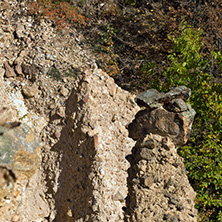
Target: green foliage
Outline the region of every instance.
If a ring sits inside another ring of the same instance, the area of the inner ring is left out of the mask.
[[[59,70],[54,67],[53,67],[48,71],[47,75],[51,76],[53,79],[60,80],[62,79],[60,72],[58,71]]]
[[[199,210],[200,220],[208,222],[213,221],[222,221],[222,142],[222,83],[217,79],[207,70],[213,70],[214,66],[218,66],[222,69],[222,57],[221,52],[212,52],[211,58],[204,57],[202,50],[204,45],[202,41],[203,31],[199,29],[195,29],[182,22],[179,28],[179,31],[176,36],[172,35],[169,36],[174,45],[168,57],[168,66],[163,73],[164,82],[154,78],[151,85],[162,90],[181,85],[185,85],[192,89],[192,96],[189,101],[192,106],[197,112],[194,123],[192,135],[187,145],[180,148],[179,153],[184,158],[187,169],[189,173],[188,176],[192,185],[197,193],[196,202],[196,206]],[[141,70],[145,75],[149,76],[156,66],[148,64]]]
[[[53,67],[48,71],[47,75],[51,76],[54,79],[59,80],[61,81],[63,77],[71,77],[75,79],[76,79],[78,75],[80,72],[80,70],[75,68],[70,68],[66,70],[61,73],[62,72],[57,69],[58,68]]]
[[[63,72],[63,76],[75,78],[73,79],[77,79],[78,75],[82,72],[77,68],[70,68],[68,69]]]
[[[217,61],[216,62],[218,65],[220,69],[219,71],[222,72],[222,53],[220,52],[214,52],[213,50],[212,54],[213,58]]]
[[[119,73],[119,69],[116,60],[116,56],[114,52],[114,49],[113,44],[114,46],[113,38],[115,34],[115,31],[113,27],[108,25],[106,25],[103,30],[104,31],[99,32],[95,39],[94,40],[94,50],[96,53],[100,53],[101,58],[102,56],[103,63],[100,64],[100,68],[111,76],[116,74]]]
[[[138,0],[121,0],[119,1],[121,4],[125,4],[128,5],[129,4],[133,6],[136,5],[137,1]]]

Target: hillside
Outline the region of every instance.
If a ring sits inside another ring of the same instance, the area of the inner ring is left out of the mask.
[[[195,191],[197,195],[195,202],[199,215],[199,221],[220,221],[222,217],[221,204],[222,185],[221,176],[222,95],[221,78],[222,61],[221,44],[222,21],[221,17],[222,5],[219,0],[209,1],[147,1],[125,0],[103,2],[99,0],[59,1],[44,0],[30,1],[1,1],[0,2],[0,67],[1,83],[0,115],[1,135],[1,196],[0,220],[21,221],[198,221],[194,205]],[[148,91],[149,103],[137,98],[135,103],[135,95],[153,87],[162,93],[158,94],[155,90]],[[196,112],[193,128],[190,138],[187,143],[195,111],[185,102],[189,97],[188,101]],[[181,85],[180,92],[164,93]],[[184,86],[191,88],[193,94],[188,96]],[[155,98],[150,106],[153,94]],[[177,148],[182,158],[176,153]]]

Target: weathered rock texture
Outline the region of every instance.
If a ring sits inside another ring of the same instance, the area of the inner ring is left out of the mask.
[[[190,132],[195,113],[188,103],[184,103],[190,96],[190,89],[183,87],[179,87],[170,90],[168,93],[160,93],[155,90],[149,90],[139,95],[136,99],[137,103],[146,108],[138,112],[134,120],[128,127],[130,137],[137,141],[135,146],[132,151],[132,155],[127,157],[131,165],[128,171],[129,172],[128,185],[129,191],[127,199],[126,216],[125,221],[144,222],[181,221],[186,222],[197,221],[197,213],[194,206],[195,193],[191,187],[188,180],[182,158],[177,154],[175,145],[186,143]]]
[[[51,169],[45,169],[48,174],[51,199],[55,211],[53,216],[56,221],[124,221],[124,213],[122,209],[125,205],[125,198],[127,195],[127,171],[129,164],[125,158],[130,152],[135,143],[128,135],[126,127],[133,119],[135,114],[138,110],[138,106],[135,104],[133,96],[118,87],[110,77],[99,69],[94,69],[94,71],[87,70],[79,79],[76,87],[72,92],[66,103],[64,126],[60,133],[59,141],[54,145],[48,153],[48,161],[51,161]]]
[[[18,177],[24,176],[31,177],[38,168],[40,164],[40,150],[41,146],[40,139],[32,132],[28,126],[24,124],[20,124],[18,121],[13,123],[7,123],[0,127],[0,147],[1,145],[0,156],[1,156],[0,163],[1,166],[5,167],[15,173],[17,178]]]
[[[175,89],[167,94],[161,94],[154,90],[146,92],[136,99],[139,105],[144,105],[145,109],[139,112],[139,108],[134,101],[134,96],[119,88],[109,76],[96,67],[94,56],[87,46],[79,40],[81,36],[75,29],[71,29],[67,32],[57,32],[50,21],[46,18],[33,17],[28,14],[28,0],[0,0],[0,155],[0,221],[39,222],[107,221],[112,222],[128,220],[149,221],[156,221],[154,212],[158,215],[159,221],[165,220],[160,217],[164,214],[166,220],[176,221],[177,216],[183,221],[190,221],[195,220],[193,205],[194,192],[188,183],[182,160],[177,154],[173,144],[185,144],[189,134],[194,113],[188,104],[183,102],[190,96],[190,91],[186,88]],[[131,139],[126,128],[133,120],[137,112],[136,120],[129,126]],[[128,162],[125,157],[130,155],[133,147],[132,161]],[[163,200],[163,204],[153,201],[157,198]],[[155,202],[152,209],[148,209]]]
[[[15,117],[10,116],[18,107],[7,98],[14,98],[7,95],[7,86],[1,82],[6,98],[0,103],[2,120],[0,130],[1,153],[0,170],[1,220],[18,221],[103,221],[196,221],[197,217],[194,207],[195,194],[188,181],[182,158],[178,156],[174,144],[182,144],[187,141],[195,112],[185,101],[190,95],[190,90],[185,87],[176,88],[165,94],[161,94],[154,90],[149,90],[136,98],[136,102],[146,108],[141,111],[134,101],[134,97],[117,86],[111,77],[93,65],[92,69],[86,70],[73,85],[71,92],[67,92],[63,86],[58,90],[63,97],[68,98],[58,110],[52,113],[43,132],[44,145],[41,152],[39,148],[41,144],[37,137],[39,125],[36,129],[36,121],[32,122],[32,118],[25,122],[34,128],[35,135],[26,124],[18,122],[19,116]],[[4,103],[8,105],[8,109],[4,107]]]
[[[42,212],[47,212],[46,215],[49,214],[47,205],[42,198],[43,196],[43,187],[44,183],[40,184],[41,175],[39,170],[41,162],[41,152],[42,142],[36,133],[27,125],[19,121],[19,114],[10,98],[7,85],[0,79],[0,95],[2,95],[0,99],[0,174],[0,221],[35,221],[35,219],[39,217],[43,218]],[[15,100],[21,103],[24,101]]]
[[[52,214],[54,207],[50,205],[47,199],[46,190],[50,193],[50,187],[48,187],[50,170],[48,165],[48,161],[45,162],[47,150],[57,142],[64,124],[63,120],[66,118],[65,107],[65,102],[70,95],[77,73],[89,66],[93,61],[90,57],[90,52],[82,48],[83,44],[79,41],[80,36],[74,28],[69,32],[57,32],[49,19],[31,16],[28,11],[28,0],[23,0],[19,1],[15,0],[0,0],[0,124],[2,127],[1,138],[7,138],[8,148],[2,142],[0,147],[1,157],[1,161],[8,157],[9,164],[3,163],[0,168],[0,185],[1,189],[0,194],[2,198],[0,202],[0,221],[48,221]],[[27,136],[32,132],[35,138],[40,138],[42,144],[41,149],[30,146],[30,142],[26,138],[33,139]],[[18,150],[27,153],[19,158],[18,158],[20,165],[16,165],[14,161]],[[25,163],[29,166],[30,171],[24,171]],[[14,128],[16,122],[22,122],[20,126]],[[15,171],[16,167],[21,167],[21,171]],[[12,156],[6,155],[11,149]],[[27,172],[32,172],[26,177]],[[36,157],[40,157],[38,162]],[[37,156],[33,158],[32,154]],[[48,172],[43,170],[47,168]],[[19,172],[22,177],[18,176]]]

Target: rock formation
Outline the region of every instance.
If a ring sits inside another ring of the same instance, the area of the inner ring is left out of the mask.
[[[196,221],[197,217],[194,207],[195,194],[188,181],[182,158],[176,152],[175,144],[181,144],[187,142],[195,112],[185,100],[190,96],[190,90],[185,87],[176,88],[165,94],[161,94],[154,90],[149,90],[135,98],[138,104],[146,107],[140,110],[134,101],[133,96],[119,88],[107,74],[98,69],[87,70],[78,78],[72,91],[65,103],[64,115],[50,118],[48,125],[57,123],[60,117],[62,127],[58,126],[54,134],[57,138],[51,146],[40,151],[35,151],[40,142],[36,142],[35,135],[23,124],[11,123],[7,121],[3,124],[6,129],[2,127],[1,138],[7,137],[10,142],[9,147],[1,142],[1,156],[5,157],[12,148],[13,154],[7,164],[1,162],[1,176],[6,180],[1,179],[1,196],[8,202],[14,199],[13,206],[19,205],[17,212],[8,209],[13,216],[10,218],[17,218],[23,221],[29,221],[33,215],[34,206],[38,209],[35,218],[41,221],[152,221]],[[15,158],[16,150],[22,150],[21,154],[26,153],[22,158]],[[40,200],[37,196],[32,206],[30,198],[34,193],[41,196]],[[38,168],[39,161],[35,161],[40,154],[42,158],[42,166]],[[128,137],[127,124],[130,137],[137,141],[136,144]],[[23,189],[23,193],[18,192],[18,184]],[[2,201],[2,208],[7,209],[6,205]],[[8,136],[7,131],[13,131]],[[17,165],[17,159],[21,161]]]
[[[175,144],[185,144],[191,128],[194,112],[188,104],[184,102],[190,95],[190,90],[184,87],[176,88],[165,94],[150,90],[138,96],[136,100],[139,105],[144,107],[141,111],[134,100],[134,96],[118,87],[110,77],[96,66],[94,56],[86,46],[79,41],[77,30],[73,29],[68,32],[57,32],[50,21],[45,18],[38,19],[28,14],[27,0],[18,1],[14,0],[9,1],[0,1],[0,136],[0,221],[40,222],[71,221],[107,221],[111,222],[122,221],[155,221],[157,216],[160,221],[195,221],[196,213],[193,207],[195,194],[189,185],[182,159],[176,154]]]
[[[129,170],[128,187],[129,191],[127,199],[126,214],[126,221],[142,222],[181,221],[188,222],[197,221],[197,213],[194,207],[195,192],[192,190],[187,177],[183,159],[176,153],[176,145],[186,143],[190,133],[192,124],[194,118],[195,112],[186,101],[189,97],[191,93],[189,88],[184,87],[177,87],[164,94],[152,89],[138,95],[136,99],[137,103],[145,108],[138,112],[134,120],[128,127],[130,137],[137,141],[135,146],[132,151],[132,155],[127,157],[131,165]]]
[[[135,114],[138,110],[132,95],[118,87],[110,77],[101,70],[97,68],[93,70],[88,70],[80,77],[70,96],[66,102],[65,111],[64,126],[60,133],[58,142],[53,145],[47,155],[46,167],[45,172],[49,180],[49,194],[52,198],[50,200],[54,209],[54,213],[55,221],[123,221],[124,217],[124,213],[122,209],[125,205],[125,198],[127,194],[127,170],[130,164],[126,161],[125,157],[130,154],[132,148],[135,144],[133,140],[128,137],[128,132],[125,126],[133,120]]]

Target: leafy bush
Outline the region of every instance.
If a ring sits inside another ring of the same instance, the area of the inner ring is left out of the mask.
[[[179,32],[169,36],[174,45],[168,57],[168,66],[163,73],[163,79],[152,78],[152,85],[162,91],[169,88],[181,85],[185,85],[192,89],[192,96],[189,101],[197,113],[195,118],[192,135],[187,145],[180,147],[179,154],[184,158],[187,169],[189,173],[188,176],[192,185],[197,193],[196,202],[196,207],[198,208],[200,216],[200,221],[222,221],[222,143],[222,84],[219,78],[214,77],[213,72],[208,72],[216,68],[222,68],[222,57],[220,52],[212,52],[210,58],[203,55],[203,50],[204,45],[202,41],[203,31],[199,29],[195,29],[182,22],[179,28]],[[153,74],[156,67],[152,64],[148,63],[142,70],[145,75]]]
[[[154,61],[157,65],[155,69],[156,74],[161,77],[162,70],[160,69],[166,60],[172,45],[167,36],[171,32],[175,32],[178,28],[182,16],[190,24],[194,27],[200,27],[207,34],[203,36],[204,48],[204,54],[208,54],[211,51],[215,51],[222,47],[222,19],[220,19],[222,7],[221,0],[203,1],[191,1],[179,0],[175,1],[163,0],[147,1],[149,0],[112,0],[108,1],[96,0],[84,0],[84,5],[81,9],[90,21],[87,27],[82,31],[86,38],[91,44],[93,49],[95,46],[94,42],[99,36],[108,37],[106,26],[112,27],[114,33],[112,37],[113,46],[111,52],[105,54],[101,49],[101,55],[97,54],[97,64],[113,75],[117,83],[123,87],[126,83],[130,84],[129,90],[134,91],[141,91],[146,89],[150,81],[141,74],[141,66],[145,63]],[[118,67],[116,73],[111,71],[114,67],[109,67],[108,60],[114,60]],[[213,70],[214,76],[220,73]],[[99,45],[98,40],[95,44]]]

